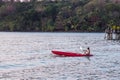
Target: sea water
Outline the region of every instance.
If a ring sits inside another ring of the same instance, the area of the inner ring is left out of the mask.
[[[0,32],[0,80],[119,80],[120,78],[120,41],[112,40],[105,40],[104,37],[104,33],[61,33],[63,32],[55,33],[57,32],[52,33],[30,32]],[[89,57],[60,57],[52,54],[52,50],[66,51],[73,52],[81,52],[81,46],[84,50],[85,49],[90,46],[91,53],[95,56]]]

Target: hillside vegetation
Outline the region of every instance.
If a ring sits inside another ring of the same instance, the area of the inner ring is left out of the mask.
[[[52,31],[71,31],[90,32],[100,32],[104,31],[107,26],[114,26],[112,25],[120,26],[120,1],[118,0],[72,0],[54,1],[44,1],[38,2],[34,0],[30,2],[0,2],[0,31]]]

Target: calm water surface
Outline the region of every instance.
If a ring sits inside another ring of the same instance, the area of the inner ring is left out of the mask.
[[[1,32],[0,35],[0,80],[119,80],[120,78],[120,41],[111,41],[104,40],[104,33],[39,33],[11,32]],[[91,49],[91,53],[95,56],[91,57],[59,57],[51,53],[51,50],[72,51],[70,52],[81,52],[80,47],[81,45],[84,49],[85,48],[89,46]]]

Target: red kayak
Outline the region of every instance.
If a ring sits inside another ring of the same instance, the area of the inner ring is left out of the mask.
[[[60,56],[72,57],[76,57],[89,56],[94,56],[91,54],[85,54],[79,53],[69,52],[57,51],[52,51],[52,53]]]

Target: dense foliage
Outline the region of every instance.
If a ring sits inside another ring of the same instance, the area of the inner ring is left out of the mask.
[[[120,26],[120,4],[119,0],[115,2],[114,2],[111,0],[73,0],[53,1],[46,1],[38,2],[34,0],[31,2],[8,2],[0,2],[0,31],[83,31],[90,31],[99,32],[104,31],[104,29],[108,26],[114,26],[112,25]]]

